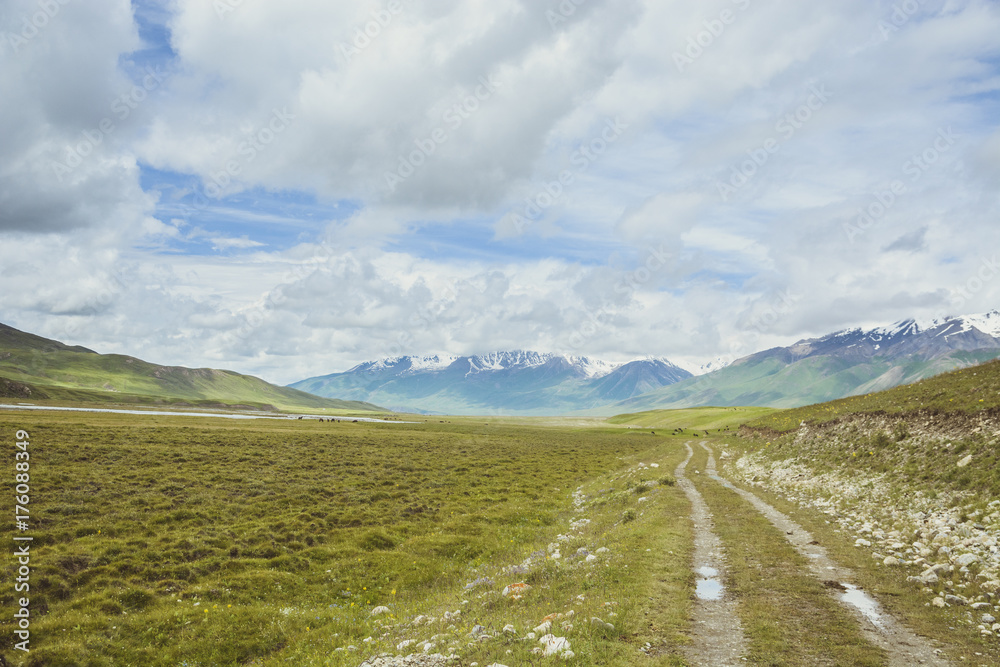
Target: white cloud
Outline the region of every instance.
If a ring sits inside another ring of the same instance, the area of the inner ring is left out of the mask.
[[[616,360],[647,354],[709,360],[865,322],[996,308],[1000,282],[968,287],[998,241],[1000,150],[997,107],[1000,9],[984,0],[927,3],[893,30],[890,2],[588,1],[553,28],[545,14],[557,1],[401,0],[402,10],[386,18],[384,1],[243,3],[221,18],[211,2],[176,0],[168,6],[173,60],[143,55],[129,1],[68,2],[30,41],[10,41],[38,5],[30,0],[11,0],[0,29],[0,321],[106,351],[122,351],[164,362],[224,366],[285,382],[396,352],[459,354],[513,347],[581,353]],[[146,181],[151,168],[192,176],[217,195],[244,191],[245,198],[212,200],[199,221],[175,220]],[[293,209],[254,203],[292,190],[353,211],[334,220],[298,217]],[[550,199],[524,229],[509,228],[510,217],[546,194]],[[626,128],[592,159],[581,152],[601,137],[610,121]],[[124,119],[114,103],[124,95],[135,104]],[[75,153],[88,152],[72,170],[56,172]],[[879,211],[854,234],[862,210]],[[163,67],[145,80],[148,58]],[[550,187],[563,173],[572,178],[556,192]],[[895,180],[906,186],[886,204]],[[730,181],[743,168],[744,184]]]

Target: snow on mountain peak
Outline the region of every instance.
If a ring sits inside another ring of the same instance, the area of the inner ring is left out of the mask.
[[[981,332],[996,338],[1000,338],[1000,311],[994,310],[989,312],[981,314],[964,316],[962,319],[967,327],[971,326],[976,328]]]

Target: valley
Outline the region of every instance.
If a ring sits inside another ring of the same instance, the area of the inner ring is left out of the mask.
[[[735,664],[996,664],[1000,659],[1000,625],[995,626],[1000,592],[1000,508],[995,507],[1000,361],[877,394],[787,411],[709,408],[598,418],[408,417],[413,423],[343,423],[333,427],[314,420],[235,422],[204,417],[3,411],[0,433],[31,433],[33,494],[33,605],[38,644],[27,659],[9,651],[0,655],[17,665],[404,665],[532,664],[657,665],[731,664],[703,651],[699,609],[715,599],[703,597],[696,534],[704,528],[688,494],[695,489],[712,519],[724,628],[739,628]],[[840,599],[853,585],[871,602],[866,614]],[[811,554],[819,548],[835,576],[817,576]]]
[[[7,539],[30,537],[31,652],[0,649],[6,663],[23,667],[150,665],[329,665],[351,667],[548,664],[627,665],[829,664],[896,665],[997,664],[1000,660],[1000,480],[995,453],[1000,432],[1000,361],[992,361],[882,391],[783,410],[760,406],[705,406],[601,416],[429,415],[384,412],[366,403],[298,404],[298,411],[278,412],[223,399],[199,401],[72,401],[18,397],[0,407],[0,431],[9,442],[30,436],[30,518],[4,529]],[[7,373],[49,391],[90,391],[83,370],[121,361],[22,335],[4,359]],[[480,363],[480,372],[546,375],[566,360],[527,354]],[[589,361],[593,377],[618,386],[635,371]],[[33,345],[48,362],[29,376],[21,361]],[[168,374],[135,359],[130,366],[161,379]],[[9,587],[0,600],[9,609],[20,603]]]

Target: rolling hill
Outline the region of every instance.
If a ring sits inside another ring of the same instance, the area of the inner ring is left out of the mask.
[[[114,354],[100,354],[84,347],[72,346],[28,333],[0,324],[0,397],[21,399],[124,403],[193,405],[207,407],[244,407],[293,411],[378,411],[382,409],[368,403],[325,398],[268,383],[262,379],[225,370],[202,368],[197,369],[153,364],[134,357]]]

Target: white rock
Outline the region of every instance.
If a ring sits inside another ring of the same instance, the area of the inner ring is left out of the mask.
[[[961,567],[966,567],[971,564],[976,562],[980,559],[974,554],[970,553],[966,553],[959,556],[954,560],[955,564]]]
[[[970,454],[965,457],[957,462],[956,466],[960,468],[967,467],[971,462],[974,457]]]
[[[883,564],[887,566],[894,566],[899,564],[899,560],[892,556],[888,556],[883,560]]]
[[[571,647],[569,641],[564,637],[557,637],[548,633],[539,640],[544,646],[543,656],[550,656],[564,653],[570,651]]]
[[[546,621],[532,629],[534,632],[540,635],[546,635],[551,629],[552,625],[551,621]]]
[[[370,616],[376,616],[389,613],[390,611],[389,607],[385,606],[378,606],[371,610]]]

